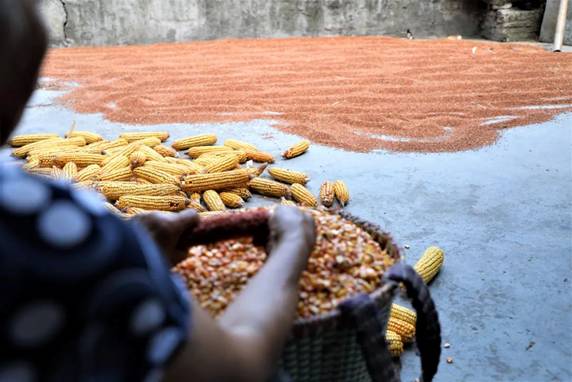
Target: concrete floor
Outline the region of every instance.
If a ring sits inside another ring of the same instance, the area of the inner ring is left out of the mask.
[[[347,210],[379,224],[394,235],[399,244],[411,246],[405,253],[408,262],[413,263],[428,245],[439,245],[447,251],[444,270],[430,287],[440,313],[444,340],[452,345],[443,351],[443,361],[436,381],[572,381],[572,302],[570,285],[572,280],[572,114],[566,114],[548,123],[506,130],[496,145],[474,151],[438,154],[413,154],[378,152],[362,154],[315,146],[304,156],[288,162],[288,168],[305,170],[313,177],[309,187],[316,192],[322,180],[340,178],[348,182],[353,198]],[[45,131],[64,133],[75,119],[80,129],[92,130],[111,137],[125,130],[169,130],[174,138],[204,132],[215,132],[221,140],[232,137],[247,140],[277,155],[298,138],[272,129],[272,121],[255,121],[244,123],[145,126],[141,127],[110,123],[97,115],[79,115],[53,104],[57,92],[39,91],[32,102],[18,133]],[[404,355],[403,381],[413,381],[418,373],[418,359],[412,349]],[[453,357],[454,364],[445,364],[445,357]],[[8,152],[0,152],[0,160],[7,157]],[[259,199],[254,204],[267,202]]]

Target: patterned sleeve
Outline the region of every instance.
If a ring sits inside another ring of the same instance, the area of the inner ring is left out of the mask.
[[[67,381],[85,380],[94,381],[159,381],[166,365],[186,340],[190,317],[190,310],[184,287],[169,270],[153,241],[135,223],[127,223],[108,213],[98,195],[90,192],[71,190],[68,185],[32,177],[14,169],[7,170],[0,167],[0,344],[0,382]]]

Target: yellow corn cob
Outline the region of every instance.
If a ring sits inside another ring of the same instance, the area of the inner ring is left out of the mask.
[[[408,343],[412,341],[415,335],[415,326],[411,325],[411,324],[401,320],[391,317],[389,318],[387,326],[387,330],[392,331],[399,335],[401,338],[403,343]]]
[[[87,153],[79,152],[64,152],[56,155],[54,162],[58,165],[62,166],[69,162],[73,162],[77,165],[82,167],[87,166],[92,164],[96,164],[101,165],[101,164],[105,158],[105,156],[98,154]]]
[[[426,284],[430,283],[439,272],[444,262],[444,251],[437,247],[434,246],[427,248],[423,255],[415,265],[414,268],[421,277]]]
[[[164,184],[162,183],[171,184],[179,184],[179,177],[170,174],[151,166],[150,166],[146,165],[133,170],[134,175],[139,178],[146,180],[154,184]]]
[[[386,330],[386,341],[388,349],[392,357],[400,357],[403,352],[403,343],[401,339],[401,336],[396,333],[392,331],[388,330],[387,332]]]
[[[159,145],[160,145],[161,141],[159,138],[154,137],[150,137],[141,140],[133,141],[142,145],[147,146],[151,148],[155,147]]]
[[[139,150],[134,152],[129,156],[129,161],[131,165],[132,168],[136,168],[141,166],[145,164],[147,157],[145,153]]]
[[[238,157],[234,156],[224,156],[218,158],[212,163],[204,168],[205,173],[213,173],[226,171],[234,169],[239,167],[239,162]]]
[[[125,181],[130,180],[133,175],[132,171],[130,167],[122,167],[108,172],[104,172],[102,168],[98,180],[101,181]]]
[[[104,195],[109,200],[118,200],[121,196],[132,195],[159,196],[172,195],[177,194],[180,190],[178,186],[173,184],[144,184],[133,182],[100,182],[97,187],[98,191]]]
[[[200,173],[202,170],[202,166],[200,166],[194,162],[188,159],[176,158],[168,157],[164,157],[165,161],[168,163],[183,165],[195,169],[196,173]]]
[[[205,167],[210,165],[216,162],[217,160],[217,156],[213,155],[203,155],[191,162],[204,168]]]
[[[224,205],[223,201],[220,196],[216,191],[212,190],[208,190],[203,193],[203,199],[207,207],[210,211],[222,211],[226,210],[225,203]]]
[[[102,141],[103,137],[100,135],[92,132],[86,131],[76,131],[75,130],[66,134],[66,138],[79,137],[83,137],[88,145],[92,143]]]
[[[141,150],[147,154],[147,151],[143,148],[147,146],[145,146],[136,141],[136,142],[131,143],[126,146],[120,147],[111,151],[105,151],[106,157],[102,163],[103,166],[119,157],[124,157],[128,158],[134,151]],[[160,154],[156,153],[161,158]],[[152,152],[154,150],[149,148]],[[150,156],[147,157],[151,158]]]
[[[138,151],[140,151],[146,154],[147,160],[151,160],[161,162],[167,162],[167,158],[163,156],[152,148],[144,145],[140,147],[139,147]]]
[[[193,192],[195,193],[191,193],[190,197],[191,201],[192,201],[196,202],[200,204],[201,202],[201,194],[197,192]]]
[[[218,157],[234,156],[238,159],[239,163],[245,163],[248,159],[247,153],[245,151],[241,150],[235,150],[231,151],[222,151],[208,152],[204,154],[203,154],[198,158],[211,156]]]
[[[283,157],[286,159],[290,159],[301,155],[306,152],[309,148],[310,146],[310,142],[306,140],[303,140],[290,148],[283,153]]]
[[[26,171],[35,168],[39,167],[40,163],[40,160],[37,158],[29,158],[27,163],[22,166],[22,168]]]
[[[116,204],[118,208],[122,209],[130,207],[140,208],[148,210],[175,211],[179,211],[185,209],[189,200],[181,196],[174,195],[164,196],[155,196],[133,195],[127,195],[119,198]]]
[[[128,145],[128,141],[122,138],[120,138],[115,140],[106,142],[99,142],[94,145],[101,145],[97,147],[99,148],[103,151],[112,149],[126,146]]]
[[[225,206],[229,208],[242,208],[244,205],[244,200],[239,196],[235,194],[226,192],[222,192],[221,194],[220,192],[220,197]]]
[[[59,154],[73,152],[79,152],[77,147],[69,146],[68,147],[56,148],[48,148],[29,151],[28,158],[34,158],[39,159],[40,163],[40,167],[49,167],[59,165],[55,163],[56,158]]]
[[[234,139],[229,139],[224,142],[224,145],[231,148],[235,150],[242,150],[247,152],[250,151],[258,151],[257,147],[249,143],[242,141]]]
[[[416,321],[417,317],[416,312],[412,310],[397,304],[392,304],[390,313],[390,317],[406,322],[414,326],[416,325]]]
[[[309,178],[305,173],[300,172],[276,167],[271,167],[268,171],[271,176],[276,180],[290,184],[297,183],[304,185],[308,182]]]
[[[303,206],[310,207],[317,207],[318,203],[315,197],[307,188],[300,184],[294,182],[290,188],[291,194],[295,201],[299,203]]]
[[[345,182],[341,181],[342,180],[337,180],[334,184],[334,189],[335,195],[341,205],[343,206],[347,205],[350,199],[349,191]]]
[[[26,145],[13,150],[12,155],[21,158],[25,157],[30,151],[42,149],[53,148],[60,147],[58,148],[73,146],[79,147],[85,145],[85,139],[79,137],[69,139],[57,138],[48,139]],[[83,141],[83,145],[81,144]]]
[[[249,186],[251,190],[262,195],[272,197],[278,198],[285,197],[290,195],[290,191],[288,186],[284,184],[268,179],[257,177],[250,181]]]
[[[198,192],[205,191],[210,189],[215,190],[222,190],[230,188],[238,188],[246,186],[250,179],[250,175],[248,171],[244,169],[239,169],[220,173],[206,174],[192,175],[184,176],[181,181],[181,186],[184,192]]]
[[[266,152],[258,151],[248,151],[247,154],[248,159],[259,163],[274,163],[274,158],[272,154]]]
[[[156,138],[161,141],[166,141],[169,137],[169,133],[165,131],[160,131],[156,132],[137,132],[123,133],[118,137],[125,139],[129,142],[138,141],[150,138]],[[152,145],[155,146],[157,145]]]
[[[334,185],[334,183],[327,181],[326,181],[321,185],[320,192],[320,200],[322,204],[323,205],[327,207],[331,207],[333,204],[335,196]]]
[[[182,150],[186,150],[193,147],[202,146],[208,146],[216,144],[217,140],[216,135],[210,134],[204,134],[200,135],[192,136],[177,140],[171,146],[176,150],[180,151]]]
[[[129,168],[130,164],[130,160],[125,156],[118,156],[108,162],[102,167],[101,172],[103,174],[109,173],[121,169],[125,168]]]
[[[187,152],[187,153],[190,157],[194,159],[197,158],[206,153],[225,152],[232,152],[233,149],[229,148],[231,147],[224,146],[198,146],[194,147],[191,147]]]
[[[201,204],[191,200],[189,203],[188,208],[194,209],[196,211],[200,213],[203,212],[207,212],[208,210],[203,206]]]
[[[19,147],[27,145],[33,143],[49,139],[58,138],[58,134],[44,134],[35,134],[17,135],[10,139],[9,144],[13,147]]]
[[[152,161],[148,161],[145,165],[146,167],[150,167],[177,177],[184,175],[188,175],[195,173],[191,167],[182,165],[165,162]]]
[[[102,168],[98,165],[90,165],[79,171],[74,180],[77,182],[91,181],[97,179]]]
[[[50,176],[55,179],[64,180],[66,179],[64,173],[62,169],[57,167],[53,167],[51,170]]]
[[[177,155],[177,151],[172,148],[168,147],[164,145],[158,145],[152,148],[164,157],[176,157]]]
[[[70,181],[74,179],[78,172],[78,168],[75,162],[67,162],[63,168],[63,176],[65,179]]]
[[[285,198],[281,198],[281,205],[287,206],[291,206],[295,207],[297,206],[295,202],[287,199]]]
[[[242,198],[240,199],[246,200],[250,199],[252,196],[251,192],[246,188],[235,188],[233,189],[225,190],[225,192],[230,193],[232,193]]]

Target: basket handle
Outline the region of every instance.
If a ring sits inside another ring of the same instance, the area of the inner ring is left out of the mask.
[[[394,266],[385,274],[385,278],[394,282],[403,283],[413,306],[417,313],[416,332],[416,342],[420,353],[421,361],[422,374],[420,378],[422,382],[431,382],[438,369],[441,352],[441,330],[437,311],[428,288],[421,278],[413,268],[403,263],[399,263]]]

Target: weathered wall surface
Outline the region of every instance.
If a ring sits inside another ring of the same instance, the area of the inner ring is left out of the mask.
[[[168,0],[42,0],[54,44],[64,43],[92,45],[107,44],[126,44],[238,37],[273,37],[319,35],[346,35],[383,34],[404,35],[409,28],[415,36],[478,35],[480,18],[484,4],[476,0]]]
[[[556,24],[560,1],[561,0],[547,0],[546,8],[542,25],[540,36],[540,40],[544,42],[553,42],[554,38]],[[565,44],[572,45],[572,4],[569,4],[567,16],[567,22],[565,32]]]

